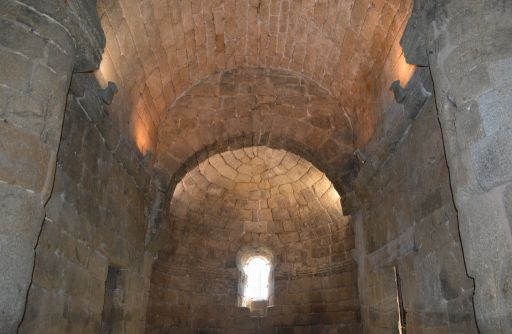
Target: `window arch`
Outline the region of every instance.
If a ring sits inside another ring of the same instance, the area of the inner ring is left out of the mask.
[[[274,266],[272,253],[267,248],[259,248],[250,247],[239,250],[237,264],[240,271],[238,306],[250,308],[252,314],[254,308],[259,308],[268,306],[272,304],[273,296],[273,279],[272,275]]]

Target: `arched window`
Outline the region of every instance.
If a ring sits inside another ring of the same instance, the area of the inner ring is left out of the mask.
[[[265,258],[261,256],[255,256],[248,259],[245,265],[244,270],[246,277],[243,298],[243,306],[247,306],[249,302],[264,300],[268,300],[269,294],[270,262]]]
[[[266,247],[252,246],[246,246],[241,248],[237,255],[237,266],[240,271],[238,290],[238,306],[250,308],[251,316],[265,316],[267,311],[267,307],[273,305],[274,295],[273,272],[275,267],[274,258],[271,250]]]

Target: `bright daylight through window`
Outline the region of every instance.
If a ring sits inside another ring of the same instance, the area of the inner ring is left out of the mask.
[[[246,306],[248,305],[249,301],[264,300],[268,299],[269,284],[270,264],[265,258],[259,256],[250,258],[246,263],[245,268],[245,273],[247,276],[246,285],[244,291],[244,298],[243,305]]]

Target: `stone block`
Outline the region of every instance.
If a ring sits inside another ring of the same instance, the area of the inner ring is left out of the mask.
[[[479,104],[475,101],[473,101],[464,107],[462,111],[455,120],[457,129],[459,134],[458,138],[459,142],[462,147],[468,148],[476,142],[480,140],[485,137],[486,131],[484,131],[484,127],[481,114],[479,111]]]
[[[46,65],[53,70],[57,72],[63,72],[68,71],[72,68],[74,59],[67,53],[58,48],[52,44],[47,44],[48,51],[48,55]]]
[[[104,117],[99,120],[97,124],[96,123],[97,128],[105,142],[105,144],[110,151],[115,151],[119,145],[120,139],[120,134],[117,128],[108,117]]]
[[[0,213],[2,220],[0,223],[0,234],[15,236],[35,245],[44,217],[45,213],[38,194],[32,193],[20,187],[4,183],[0,183]]]
[[[71,296],[78,298],[82,298],[86,297],[89,292],[89,282],[88,278],[89,274],[80,266],[70,263],[69,264],[67,270],[66,280],[65,285],[65,291]]]
[[[44,130],[46,125],[44,117],[46,105],[46,101],[22,94],[23,95],[18,94],[17,92],[11,91],[12,93],[4,100],[7,104],[4,116],[4,122],[9,123],[35,135],[39,135]]]
[[[279,240],[284,243],[289,243],[298,242],[300,239],[299,234],[296,232],[286,232],[278,235],[279,236]]]
[[[58,96],[60,95],[64,96],[64,93],[57,94],[61,88],[64,92],[69,82],[67,76],[62,77],[55,73],[48,67],[37,64],[33,64],[32,73],[30,83],[30,94],[42,100],[46,99],[54,94]],[[50,108],[49,112],[60,113],[63,106],[59,105],[55,107],[50,103],[49,104]],[[57,110],[51,110],[53,106]]]
[[[22,92],[28,92],[29,85],[31,84],[31,77],[34,64],[29,60],[21,55],[2,49],[4,50],[0,50],[0,77],[3,85],[6,85]]]
[[[508,85],[491,90],[481,95],[478,100],[480,114],[482,119],[485,132],[487,136],[491,136],[501,130],[505,130],[512,125],[512,85]]]
[[[256,222],[252,221],[250,221],[244,223],[244,232],[247,233],[267,233],[267,222],[261,221]]]
[[[3,19],[0,19],[0,37],[0,44],[6,48],[20,53],[28,58],[36,59],[44,57],[44,51],[47,44],[47,41],[17,24]]]
[[[46,180],[47,165],[51,162],[51,153],[49,148],[40,142],[40,140],[31,134],[3,122],[0,122],[0,129],[3,138],[7,138],[10,140],[3,140],[0,144],[0,179],[13,184],[30,189],[37,192],[41,191]]]
[[[277,221],[281,221],[290,219],[290,215],[287,209],[283,208],[273,208],[272,210],[272,214],[273,220]]]
[[[87,269],[89,273],[91,273],[92,276],[98,280],[102,281],[105,279],[108,266],[108,262],[106,257],[97,251],[90,254],[89,260],[87,264]]]
[[[475,145],[471,153],[475,175],[479,183],[484,190],[488,190],[512,180],[512,170],[510,167],[512,164],[512,145],[509,144],[512,142],[512,130],[503,130],[485,138]]]
[[[29,299],[32,303],[28,303],[23,322],[20,327],[19,331],[23,333],[32,333],[48,331],[52,331],[58,333],[63,333],[67,331],[67,325],[66,321],[63,317],[64,306],[65,302],[65,296],[39,287],[37,285],[33,285],[29,293]],[[52,307],[40,307],[40,305],[46,305]]]
[[[0,327],[4,333],[16,333],[18,325],[21,320],[25,306],[27,290],[29,286],[33,267],[34,255],[34,251],[32,243],[24,240],[14,235],[0,233],[0,251],[2,255],[0,258],[0,267],[4,269],[0,278],[0,314],[3,314],[0,318]]]
[[[512,57],[506,58],[490,62],[488,66],[489,74],[494,87],[499,88],[510,86],[512,83]]]
[[[454,97],[457,104],[461,104],[465,102],[470,101],[472,97],[477,96],[489,90],[492,86],[489,76],[487,67],[484,65],[479,65],[466,72],[462,72],[457,79],[462,83],[456,89],[453,93],[453,97]],[[467,66],[467,64],[463,64],[465,65],[460,66]]]

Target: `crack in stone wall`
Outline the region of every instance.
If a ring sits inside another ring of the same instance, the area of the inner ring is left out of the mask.
[[[473,306],[474,282],[466,275],[457,215],[453,201],[441,132],[433,96],[421,92],[433,89],[428,68],[418,68],[407,88],[408,92],[405,103],[392,106],[386,116],[390,119],[381,124],[382,130],[375,132],[383,137],[375,137],[364,150],[370,157],[362,167],[356,179],[354,188],[360,202],[359,210],[352,212],[358,236],[356,242],[359,273],[359,286],[364,333],[379,333],[397,330],[398,319],[397,288],[393,267],[397,266],[400,273],[403,303],[407,321],[406,327],[408,332],[451,332],[478,333]],[[393,122],[392,132],[383,131],[389,122]],[[400,110],[403,114],[397,119]]]
[[[141,187],[126,165],[136,151],[128,149],[129,155],[121,158],[118,144],[119,136],[112,136],[113,129],[109,127],[102,103],[98,103],[97,86],[90,74],[79,74],[74,76],[66,108],[62,137],[57,162],[56,176],[52,194],[46,207],[46,216],[35,252],[35,265],[24,318],[19,333],[99,333],[102,320],[106,276],[109,265],[118,268],[120,272],[118,286],[122,300],[118,301],[122,307],[110,321],[114,332],[132,331],[143,332],[145,321],[145,309],[148,293],[152,256],[145,251],[144,238],[147,221],[146,213],[147,202],[146,189]]]

